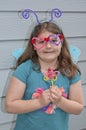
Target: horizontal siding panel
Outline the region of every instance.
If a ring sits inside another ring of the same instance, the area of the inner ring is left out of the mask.
[[[86,129],[86,107],[85,107],[83,111],[80,115],[71,115],[70,118],[69,126],[69,130],[84,130]],[[84,129],[84,128],[85,128],[85,129]]]
[[[0,124],[6,123],[9,122],[15,121],[17,116],[16,114],[10,114],[5,111],[5,98],[0,98]],[[1,129],[0,128],[0,130],[1,130]]]
[[[48,1],[44,0],[38,0],[34,1],[30,0],[20,1],[22,0],[18,0],[12,1],[14,0],[9,0],[5,1],[7,0],[3,0],[1,1],[0,2],[0,10],[2,11],[6,10],[7,11],[11,10],[12,12],[12,10],[15,11],[21,9],[27,8],[31,8],[35,10],[40,11],[40,10],[43,11],[53,8],[56,8],[57,7],[63,11],[86,11],[86,0],[75,0],[77,1],[73,0],[69,0],[63,1],[65,0],[52,0],[54,1],[46,0]]]
[[[10,122],[12,123],[8,123],[0,124],[0,130],[14,130],[15,122]]]
[[[7,95],[6,94],[7,89],[11,75],[12,75],[12,71],[9,69],[5,70],[0,70],[0,97]]]
[[[84,105],[86,109],[86,84],[84,86],[83,84],[83,89],[84,101]]]
[[[84,83],[85,85],[86,81],[86,62],[79,62],[78,65],[80,69],[82,74],[81,79],[82,77],[82,83]]]
[[[0,69],[10,68],[14,66],[12,65],[15,65],[15,59],[12,55],[12,52],[17,49],[23,47],[25,47],[26,43],[26,41],[3,41],[5,42],[0,42],[0,54],[1,58],[0,61],[1,59],[0,65]]]
[[[14,121],[15,119],[16,121],[16,116],[13,114],[11,114],[0,112],[0,124],[1,124]],[[0,128],[0,130],[1,130],[1,129]]]
[[[0,12],[0,28],[2,31],[0,35],[0,40],[4,40],[21,39],[28,39],[29,36],[33,28],[34,21],[35,23],[36,21],[35,17],[32,13],[31,16],[29,20],[27,18],[27,20],[22,18],[18,12]],[[62,28],[66,37],[77,37],[86,36],[86,31],[85,27],[86,21],[86,13],[63,13],[62,17],[58,19],[54,17],[54,20],[57,21]],[[46,17],[46,13],[38,13],[39,17],[40,20],[44,20]],[[50,15],[48,13],[47,17],[48,21],[50,19]],[[4,30],[3,28],[4,26]]]
[[[1,97],[5,96],[8,88],[9,84],[13,71],[14,70],[8,69],[6,70],[0,70],[0,97]]]
[[[22,40],[21,41],[15,40],[17,41],[1,41],[0,44],[0,57],[1,55],[0,60],[0,69],[12,68],[15,63],[15,59],[12,55],[12,52],[16,49],[20,48],[25,47],[28,42],[26,39],[26,41]],[[68,38],[68,43],[76,46],[80,48],[81,52],[81,54],[79,58],[79,61],[85,61],[86,59],[86,38]]]
[[[27,20],[22,17],[21,18],[21,13],[17,12],[0,12],[0,29],[2,29],[2,31],[0,35],[0,40],[6,40],[19,39],[23,39],[27,38],[28,40],[30,33],[31,33],[34,22],[35,21],[36,23],[36,21],[35,17],[32,13],[30,18],[31,19]],[[39,19],[45,18],[45,13],[41,13],[39,17],[41,18]],[[33,25],[32,23],[33,21]],[[4,30],[3,28],[4,26]]]

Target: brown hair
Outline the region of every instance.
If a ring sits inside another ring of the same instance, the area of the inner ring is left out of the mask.
[[[62,30],[54,23],[50,22],[42,22],[44,23],[40,23],[40,24],[35,26],[34,30],[33,30],[29,40],[26,48],[24,52],[20,57],[17,62],[17,66],[29,59],[31,59],[33,62],[34,63],[38,64],[38,56],[35,50],[34,49],[33,44],[32,46],[31,41],[32,37],[37,37],[41,32],[46,30],[47,31],[51,32],[55,34],[61,33],[63,34]],[[78,67],[73,63],[68,47],[67,42],[65,38],[66,37],[64,37],[61,50],[60,55],[58,57],[59,65],[61,73],[69,78],[70,78],[76,75],[76,71],[78,71],[81,75],[81,73]]]

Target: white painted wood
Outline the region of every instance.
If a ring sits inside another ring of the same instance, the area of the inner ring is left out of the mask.
[[[75,0],[77,1],[73,0],[51,0],[53,1],[47,0],[48,1],[44,0],[38,0],[34,1],[30,0],[21,0],[23,1],[19,0],[14,0],[16,1],[12,0],[3,0],[1,1],[0,2],[0,10],[2,11],[6,10],[7,11],[12,10],[10,11],[15,11],[21,9],[27,8],[31,8],[38,11],[43,11],[53,8],[58,8],[62,10],[63,11],[86,11],[86,0]]]
[[[12,74],[12,70],[8,69],[6,70],[0,70],[0,97],[7,95],[6,94],[7,89],[10,79],[10,78]]]
[[[0,29],[2,30],[0,34],[0,40],[4,40],[21,39],[28,39],[30,34],[31,33],[33,29],[33,25],[37,24],[36,21],[35,17],[32,13],[30,19],[26,19],[22,18],[18,12],[0,12]],[[70,13],[70,16],[69,13],[63,13],[62,17],[58,19],[54,17],[54,20],[58,22],[61,27],[66,37],[73,37],[86,36],[86,31],[85,27],[86,21],[86,13]],[[44,13],[38,13],[39,17],[40,20],[44,20],[46,18],[46,14]],[[50,20],[50,16],[48,13],[47,18],[49,20]],[[3,28],[4,26],[4,30]]]
[[[6,112],[5,107],[5,98],[0,98],[0,124],[11,122],[15,121],[17,116],[16,114],[11,114]],[[0,128],[0,130],[1,130],[1,129]]]
[[[14,130],[15,122],[10,122],[8,123],[0,124],[0,130]]]
[[[83,90],[84,100],[84,105],[86,110],[86,84],[84,85],[83,86]]]
[[[82,82],[83,83],[85,84],[86,82],[86,68],[85,70],[86,66],[86,62],[79,62],[78,65],[81,71],[82,75],[81,74]]]
[[[69,130],[80,130],[86,128],[86,106],[83,111],[80,115],[71,115],[70,118],[69,126]]]
[[[12,55],[12,52],[17,49],[24,47],[25,47],[28,42],[26,39],[26,41],[22,40],[18,41],[19,40],[15,41],[11,40],[13,41],[4,41],[0,42],[0,57],[1,55],[0,60],[0,69],[12,68],[15,64],[15,59]],[[68,38],[68,43],[76,46],[79,47],[80,51],[81,49],[81,54],[79,58],[79,61],[85,61],[86,59],[86,45],[85,41],[86,43],[86,38]]]
[[[5,112],[0,112],[0,124],[1,124],[14,121],[16,120],[16,115],[12,114],[4,113]]]
[[[35,17],[32,13],[31,16],[29,20],[27,18],[27,20],[20,16],[22,15],[18,12],[1,12],[0,15],[0,27],[2,30],[2,32],[0,34],[0,40],[12,40],[16,39],[14,40],[18,39],[21,40],[19,39],[23,39],[27,38],[28,39],[31,32],[32,32],[34,24],[34,20],[35,21],[35,25],[37,25]],[[40,15],[38,12],[40,19],[44,19],[45,17],[45,13],[41,13]],[[3,28],[4,26],[4,30]]]
[[[25,45],[26,43],[26,41],[3,41],[5,42],[0,42],[0,57],[1,55],[0,60],[1,60],[0,65],[0,69],[10,68],[14,66],[12,65],[15,65],[15,59],[12,55],[12,52],[17,49],[23,47],[27,46]]]

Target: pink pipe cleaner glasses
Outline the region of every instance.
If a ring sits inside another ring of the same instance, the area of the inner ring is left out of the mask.
[[[43,37],[45,38],[41,37],[40,38],[38,37],[33,37],[31,41],[31,42],[35,48],[39,50],[40,49],[44,47],[44,45],[45,47],[48,42],[51,44],[58,46],[61,44],[64,37],[63,34],[52,34],[47,37]]]

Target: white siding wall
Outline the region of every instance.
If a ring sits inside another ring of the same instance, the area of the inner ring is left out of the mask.
[[[38,12],[40,19],[42,19],[46,17],[46,12],[44,11],[49,11],[54,8],[58,8],[62,11],[63,15],[60,19],[55,19],[59,24],[62,28],[67,39],[69,43],[75,45],[81,49],[81,55],[79,59],[79,66],[81,70],[82,74],[83,92],[84,92],[85,104],[84,111],[79,115],[71,115],[70,118],[70,126],[69,130],[80,130],[86,128],[86,68],[85,70],[86,62],[86,24],[86,0],[52,0],[54,1],[46,0],[35,0],[37,1],[27,0],[22,1],[20,0],[0,0],[0,130],[13,130],[15,124],[16,116],[16,115],[5,113],[4,103],[6,92],[6,90],[8,86],[9,80],[11,76],[12,72],[12,68],[15,64],[15,60],[13,56],[12,55],[12,51],[18,48],[24,47],[26,45],[28,37],[29,27],[31,28],[31,22],[36,20],[35,19],[32,15],[31,20],[25,20],[20,17],[19,12],[20,11],[28,8],[33,9],[33,10]]]

